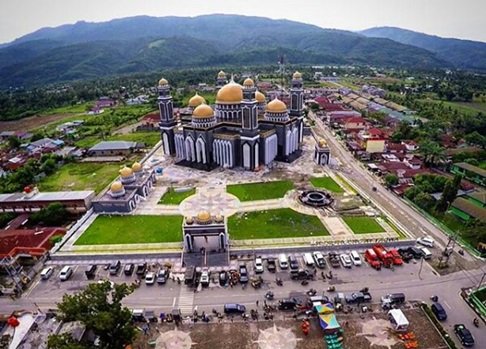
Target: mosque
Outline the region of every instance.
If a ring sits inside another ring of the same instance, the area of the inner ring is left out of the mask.
[[[267,103],[264,94],[257,90],[253,80],[247,77],[241,85],[232,80],[226,84],[226,75],[222,70],[218,75],[216,84],[219,88],[214,107],[207,105],[204,98],[197,94],[189,100],[189,108],[192,113],[190,120],[176,119],[173,110],[173,103],[168,80],[161,78],[158,87],[161,137],[165,154],[173,156],[177,164],[208,171],[217,167],[232,168],[243,168],[247,170],[254,170],[270,164],[274,161],[291,162],[301,155],[301,146],[303,139],[303,82],[301,73],[295,72],[292,77],[290,92],[290,108],[283,102],[277,98]]]

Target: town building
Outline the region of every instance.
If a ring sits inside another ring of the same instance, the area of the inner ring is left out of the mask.
[[[139,146],[136,142],[126,141],[102,141],[92,147],[88,150],[88,156],[103,156],[124,155],[128,155],[136,151]]]
[[[214,108],[206,104],[203,97],[196,95],[191,99],[189,108],[193,108],[191,121],[183,121],[178,126],[173,110],[172,98],[167,80],[161,79],[158,87],[161,136],[164,152],[176,158],[176,164],[206,170],[211,170],[217,167],[233,168],[238,167],[251,170],[268,165],[273,161],[292,162],[301,155],[301,145],[303,138],[303,92],[302,75],[297,71],[293,76],[290,91],[290,108],[277,97],[265,105],[265,96],[257,90],[253,81],[248,78],[240,85],[232,80],[220,88],[217,94]],[[222,76],[218,75],[218,83],[222,82]]]
[[[457,217],[466,222],[476,219],[482,221],[486,221],[486,191],[482,190],[483,191],[475,191],[466,195],[466,196],[456,198],[452,204],[449,212],[453,214]]]
[[[486,170],[480,168],[476,166],[463,162],[453,164],[450,171],[454,174],[458,174],[462,176],[466,179],[470,180],[470,181],[482,186],[486,186]]]

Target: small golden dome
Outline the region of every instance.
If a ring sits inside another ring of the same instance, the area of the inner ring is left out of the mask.
[[[122,178],[124,178],[132,176],[133,172],[131,168],[124,166],[126,167],[122,168],[119,172]]]
[[[190,98],[188,104],[189,106],[194,108],[204,103],[206,103],[205,99],[197,93],[192,97]]]
[[[214,112],[212,108],[206,104],[201,104],[193,110],[192,117],[198,119],[203,119],[210,118],[214,116]]]
[[[221,215],[216,215],[215,217],[215,221],[219,223],[224,221],[224,217]]]
[[[123,185],[120,181],[117,181],[113,182],[110,188],[111,192],[119,192],[123,190]]]
[[[218,74],[218,78],[226,78],[226,74],[225,72],[221,70]]]
[[[255,93],[255,97],[257,101],[257,102],[262,103],[266,102],[266,98],[264,94],[259,91],[256,91]]]
[[[193,217],[185,217],[185,220],[186,224],[193,224],[194,222],[194,221]]]
[[[159,86],[164,86],[168,85],[168,81],[164,78],[161,78],[159,81]]]
[[[302,79],[302,74],[300,72],[296,71],[295,73],[294,71],[293,78],[293,79],[298,80],[298,79]]]
[[[248,78],[244,80],[243,85],[243,86],[248,87],[253,87],[254,85],[254,81],[250,78]]]
[[[266,111],[268,112],[275,113],[282,113],[287,112],[287,108],[286,104],[277,98],[275,98],[275,99],[268,103],[266,107]]]
[[[216,99],[216,104],[234,104],[241,103],[243,96],[242,86],[233,82],[227,84],[220,89],[217,94]]]
[[[318,144],[319,144],[320,147],[325,147],[327,146],[327,142],[323,139],[320,139]]]
[[[197,218],[198,222],[202,223],[206,223],[210,221],[211,220],[211,216],[209,212],[207,211],[203,211],[199,212],[196,218]]]
[[[135,162],[131,167],[131,168],[134,172],[138,172],[142,170],[142,166],[139,162]]]

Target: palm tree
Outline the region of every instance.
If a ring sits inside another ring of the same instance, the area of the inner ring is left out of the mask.
[[[425,164],[430,165],[437,165],[446,162],[446,155],[443,147],[437,143],[432,141],[427,141],[420,143],[419,153],[423,155]]]

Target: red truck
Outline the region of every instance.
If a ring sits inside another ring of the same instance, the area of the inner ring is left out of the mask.
[[[375,244],[372,248],[381,262],[382,262],[384,267],[389,268],[393,265],[393,258],[392,254],[387,251],[383,245],[379,244]]]
[[[393,264],[398,266],[403,265],[403,262],[402,258],[397,249],[393,248],[389,250],[389,253],[392,255],[393,259]]]
[[[381,268],[381,263],[377,255],[373,249],[367,249],[365,252],[364,256],[367,263],[371,265],[370,266],[377,270],[380,270]]]

